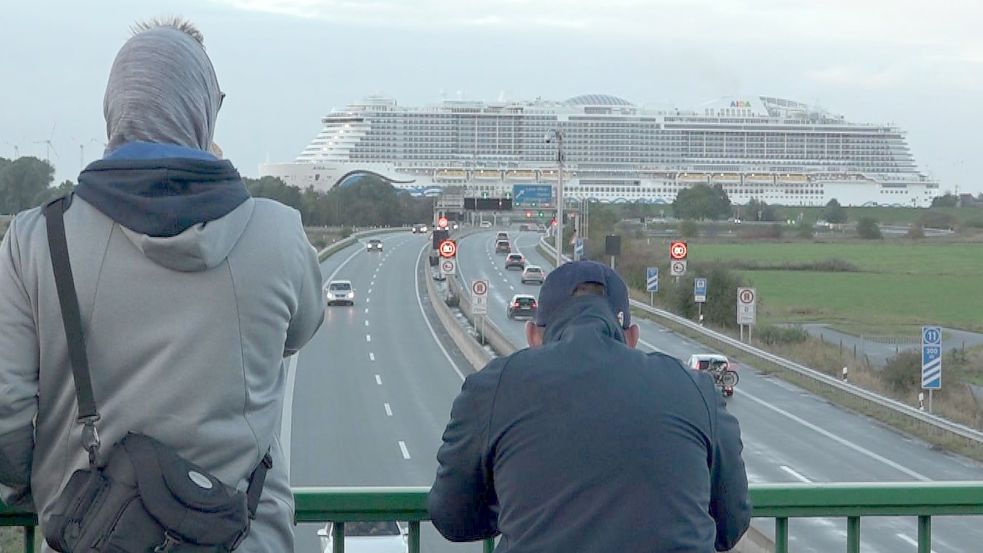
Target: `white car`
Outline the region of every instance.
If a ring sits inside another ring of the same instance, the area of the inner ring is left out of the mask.
[[[344,524],[344,531],[345,539],[344,543],[345,551],[352,553],[407,553],[408,549],[407,531],[395,522],[390,521],[384,522],[348,522]],[[323,553],[331,553],[333,549],[333,523],[327,523],[325,527],[318,531]]]
[[[490,228],[492,227],[492,223],[489,221],[482,221],[479,226],[481,227],[479,228]]]
[[[336,305],[347,305],[354,306],[355,302],[355,291],[350,280],[333,280],[324,286],[325,301],[328,306]]]
[[[533,265],[527,265],[523,271],[520,279],[523,284],[530,283],[536,283],[542,285],[545,279],[545,274],[541,267]]]
[[[726,356],[718,354],[695,354],[690,356],[689,360],[687,364],[690,369],[703,372],[708,372],[714,379],[715,383],[721,390],[725,397],[731,397],[734,393],[734,389],[739,381],[739,376],[736,370],[736,365],[730,362]]]

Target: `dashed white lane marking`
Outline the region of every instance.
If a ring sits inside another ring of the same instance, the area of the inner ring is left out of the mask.
[[[368,314],[369,310],[368,308],[365,308],[364,312],[367,314]]]
[[[904,534],[898,533],[895,535],[902,540],[913,546],[918,547],[918,542],[914,539]],[[934,549],[930,553],[936,553]]]
[[[512,285],[509,285],[509,287],[513,292],[515,289],[516,288]]]
[[[372,288],[369,288],[368,293],[369,294],[373,293],[372,292]]]
[[[366,340],[367,342],[371,342],[371,338],[370,334],[366,334]]]
[[[736,390],[740,395],[801,425],[825,437],[849,448],[861,454],[871,458],[914,478],[921,481],[932,481],[929,477],[882,456],[874,452],[822,428],[771,404],[743,390]]]
[[[371,280],[370,282],[370,286],[374,286],[374,280]],[[371,292],[371,287],[370,289],[370,294]]]
[[[370,302],[370,298],[366,298],[366,303],[369,303]]]
[[[789,467],[784,465],[780,465],[779,468],[801,482],[810,483],[811,481],[806,477]]]
[[[406,445],[404,441],[399,441],[398,443],[403,457],[406,461],[407,460],[411,459],[409,452]]]
[[[387,416],[392,417],[393,415],[391,407],[389,403],[384,403],[384,408],[387,415]]]
[[[369,326],[369,320],[365,320],[364,322],[364,326]]]
[[[375,361],[375,357],[373,352],[371,352],[370,351],[369,356],[370,361]]]
[[[375,378],[377,385],[382,385],[382,380],[380,375],[376,373]]]

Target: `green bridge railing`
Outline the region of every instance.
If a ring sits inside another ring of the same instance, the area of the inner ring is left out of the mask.
[[[983,515],[983,482],[904,482],[898,483],[753,484],[750,491],[755,518],[773,518],[775,522],[774,546],[776,553],[788,553],[788,521],[793,518],[845,518],[847,522],[846,553],[860,553],[860,522],[862,517],[901,516],[917,518],[918,553],[931,553],[932,533],[932,517]],[[344,553],[344,522],[369,521],[396,521],[408,523],[409,531],[407,538],[410,553],[418,553],[420,549],[420,523],[429,519],[426,507],[428,487],[394,488],[340,488],[304,487],[295,489],[296,522],[334,522],[333,549],[339,553]],[[33,552],[36,518],[32,513],[15,512],[0,506],[0,526],[24,526],[25,552]],[[491,551],[495,545],[488,539],[485,543],[485,551]]]

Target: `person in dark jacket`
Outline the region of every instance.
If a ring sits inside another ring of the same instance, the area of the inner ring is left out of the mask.
[[[631,324],[627,287],[615,271],[594,261],[569,262],[549,274],[542,288],[536,322],[526,324],[527,341],[531,347],[490,362],[483,370],[468,377],[455,401],[438,456],[439,467],[429,498],[429,511],[436,529],[451,541],[471,541],[502,535],[496,550],[501,553],[588,552],[704,553],[731,549],[748,529],[751,512],[738,421],[729,413],[709,376],[685,368],[677,359],[658,353],[646,354],[634,349],[639,339],[639,326]]]

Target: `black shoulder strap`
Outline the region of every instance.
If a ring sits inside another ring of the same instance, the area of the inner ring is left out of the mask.
[[[273,466],[273,462],[269,449],[259,464],[254,470],[249,479],[248,487],[246,491],[247,499],[247,506],[250,517],[254,519],[256,515],[267,473]]]
[[[66,337],[69,357],[74,379],[79,409],[77,422],[96,421],[99,417],[92,389],[85,345],[82,330],[80,311],[70,263],[63,217],[67,198],[63,197],[49,203],[44,209],[45,214],[49,248]]]

